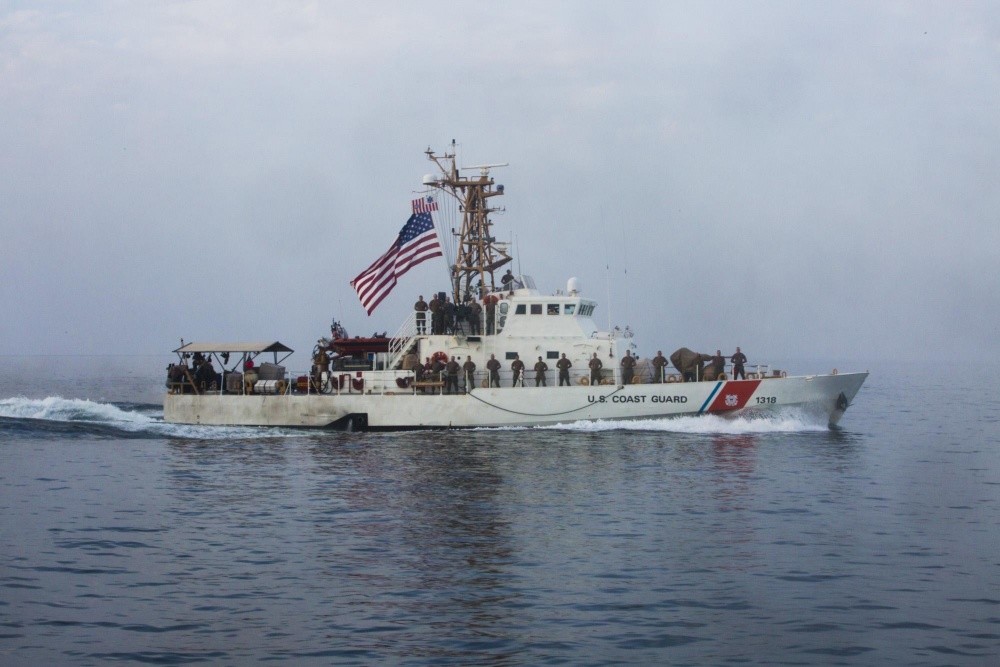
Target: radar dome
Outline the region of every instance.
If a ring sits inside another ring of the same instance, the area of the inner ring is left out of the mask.
[[[423,177],[422,182],[423,184],[428,185],[432,184],[438,181],[438,178],[433,174],[427,174]]]
[[[580,291],[580,287],[578,278],[574,277],[570,277],[567,282],[567,293],[571,295],[577,295]]]

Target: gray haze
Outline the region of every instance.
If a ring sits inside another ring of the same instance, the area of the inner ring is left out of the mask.
[[[529,3],[139,2],[0,2],[0,354],[165,354],[185,340],[279,340],[306,353],[336,315],[353,335],[395,329],[419,294],[447,287],[444,265],[428,263],[409,274],[370,319],[347,283],[387,248],[408,215],[409,201],[430,167],[422,151],[458,142],[463,163],[510,162],[494,174],[507,189],[497,235],[516,240],[520,268],[550,293],[574,275],[600,304],[598,322],[633,326],[641,355],[681,347],[730,352],[739,344],[755,359],[817,358],[858,362],[894,358],[941,363],[943,357],[998,356],[1000,236],[1000,13],[992,2]]]

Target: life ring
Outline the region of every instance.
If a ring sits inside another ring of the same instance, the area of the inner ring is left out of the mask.
[[[668,374],[666,378],[666,382],[669,383],[676,383],[677,381],[677,376],[674,374]]]
[[[431,357],[432,362],[439,361],[443,363],[447,363],[449,358],[447,354],[443,351],[439,351],[434,353]]]
[[[583,386],[589,386],[590,382],[589,378],[584,376],[579,378],[579,384]]]
[[[634,376],[632,379],[632,384],[641,384],[644,382],[643,381],[642,377],[638,376]]]
[[[357,391],[362,391],[364,386],[364,378],[359,378],[355,379],[352,379],[351,382],[353,389]]]
[[[719,373],[716,378],[719,381],[726,381],[727,377],[725,373],[723,372],[724,373]]]

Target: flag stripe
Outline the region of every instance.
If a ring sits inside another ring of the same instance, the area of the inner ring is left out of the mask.
[[[417,211],[417,203],[425,200],[413,200],[414,213],[400,231],[395,241],[385,253],[371,265],[359,274],[351,283],[357,293],[362,305],[370,315],[395,286],[398,278],[405,274],[408,270],[431,258],[443,256],[443,252],[434,229],[430,211]],[[437,208],[436,202],[425,202],[427,207]]]

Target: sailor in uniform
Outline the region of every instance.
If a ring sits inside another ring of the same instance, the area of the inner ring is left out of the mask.
[[[566,354],[563,352],[561,358],[557,361],[556,365],[559,371],[559,376],[558,386],[563,386],[564,382],[568,386],[570,385],[569,370],[573,364],[566,358]]]
[[[735,354],[731,357],[731,361],[733,364],[733,379],[746,379],[744,366],[747,361],[747,357],[741,351],[740,347],[737,346]]]
[[[424,300],[423,296],[421,294],[418,300],[415,304],[414,308],[415,312],[415,316],[416,330],[418,335],[422,335],[426,333],[426,312],[428,309],[428,305]]]
[[[470,393],[475,386],[475,376],[476,366],[470,355],[462,367],[464,372],[466,393]]]
[[[623,385],[631,384],[633,378],[635,363],[635,358],[631,356],[630,351],[626,350],[626,356],[621,359]]]
[[[494,354],[491,354],[490,360],[487,361],[486,367],[489,372],[489,386],[500,388],[499,370],[501,366],[500,362],[496,359]]]
[[[589,362],[588,365],[590,369],[590,385],[596,385],[600,384],[601,369],[603,365],[602,361],[598,357],[597,353],[595,351],[592,358]]]
[[[460,368],[460,366],[453,355],[446,366],[446,374],[445,393],[458,393],[458,375]]]
[[[663,383],[664,379],[664,369],[667,363],[667,359],[663,356],[662,351],[657,350],[657,356],[652,359],[652,363],[654,367],[654,383]]]
[[[523,388],[523,381],[521,381],[521,374],[525,368],[524,364],[520,359],[516,352],[515,357],[512,363],[511,368],[513,375],[512,386],[517,386],[519,382]]]
[[[535,378],[536,386],[547,386],[545,373],[547,372],[548,368],[547,364],[543,360],[540,355],[537,362],[534,367],[536,374]]]

